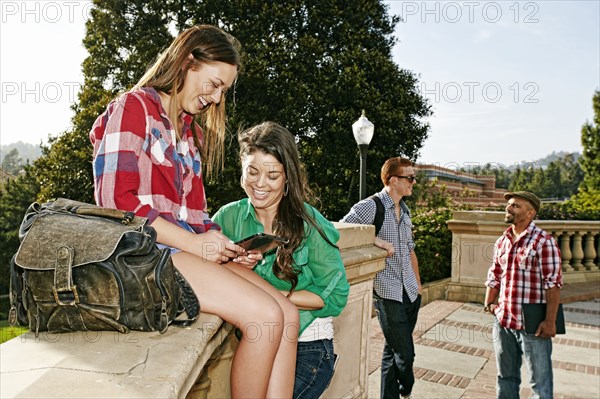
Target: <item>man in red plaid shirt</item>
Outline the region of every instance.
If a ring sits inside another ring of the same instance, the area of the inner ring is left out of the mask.
[[[496,388],[498,398],[518,398],[521,379],[521,363],[524,355],[529,373],[534,398],[553,398],[552,365],[551,361],[552,343],[551,339],[556,333],[556,318],[560,297],[560,289],[562,285],[561,256],[556,242],[552,236],[535,225],[533,221],[540,207],[540,200],[535,194],[523,191],[505,193],[508,204],[506,208],[505,222],[512,224],[496,242],[493,263],[489,270],[486,285],[485,310],[495,315],[493,336],[498,374]],[[529,303],[546,303],[546,316],[544,321],[539,325],[535,334],[529,334],[524,330],[522,305]]]

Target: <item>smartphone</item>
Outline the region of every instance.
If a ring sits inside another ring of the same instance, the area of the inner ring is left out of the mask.
[[[282,237],[277,236],[264,233],[258,233],[253,235],[234,243],[241,246],[247,250],[256,250],[260,252],[260,253],[264,253],[281,245],[285,244],[289,241]]]

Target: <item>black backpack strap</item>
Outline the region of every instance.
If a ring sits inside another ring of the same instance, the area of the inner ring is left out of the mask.
[[[375,226],[375,235],[377,236],[383,224],[385,216],[385,211],[384,206],[380,198],[376,195],[373,195],[368,198],[374,201],[376,205],[376,212],[375,217],[373,223]]]

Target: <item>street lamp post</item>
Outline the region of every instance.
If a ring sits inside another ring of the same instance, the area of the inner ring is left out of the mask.
[[[364,109],[361,116],[352,126],[353,134],[359,148],[360,154],[360,175],[359,196],[359,200],[366,198],[366,161],[368,148],[374,133],[374,125],[366,118]]]

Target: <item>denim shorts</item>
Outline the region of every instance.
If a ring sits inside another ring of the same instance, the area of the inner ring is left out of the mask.
[[[179,248],[173,247],[158,243],[154,244],[161,250],[167,248],[170,250],[170,255],[172,256],[182,251]],[[179,226],[183,228],[188,231],[195,233],[191,226],[186,222],[184,221],[178,221]]]
[[[303,342],[298,342],[295,381],[293,396],[294,399],[318,399],[328,386],[333,376],[335,362],[337,355],[334,354],[333,341],[324,339],[315,341]]]

